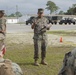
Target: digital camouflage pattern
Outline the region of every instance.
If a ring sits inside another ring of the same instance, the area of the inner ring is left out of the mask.
[[[40,30],[46,26],[47,26],[48,22],[48,20],[44,17],[41,18],[37,17],[33,20],[33,23],[35,23],[34,34],[41,34],[40,31]]]
[[[5,42],[5,33],[7,32],[1,33],[1,31],[5,30],[6,26],[6,20],[4,17],[0,18],[0,51]]]
[[[36,17],[33,21],[34,25],[35,23],[34,32],[34,38],[33,36],[34,42],[34,50],[35,48],[34,55],[34,59],[38,59],[39,57],[39,53],[38,55],[40,48],[41,50],[41,57],[42,59],[46,57],[46,53],[47,41],[47,36],[46,32],[47,28],[44,27],[46,27],[48,23],[48,20],[44,17],[38,18],[40,17]],[[46,28],[44,30],[42,31],[43,28]]]
[[[11,61],[9,60],[4,60],[4,62],[1,62],[0,65],[0,75],[15,75],[14,70],[13,72]]]
[[[76,75],[76,48],[70,52],[66,53],[63,61],[63,66],[58,75]]]
[[[4,30],[6,26],[6,20],[3,16],[1,19],[0,17],[0,31]]]
[[[7,59],[0,58],[0,75],[23,75],[23,73],[19,65],[15,63],[14,64],[11,60]]]

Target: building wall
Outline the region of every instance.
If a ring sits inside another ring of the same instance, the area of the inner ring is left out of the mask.
[[[18,23],[18,19],[7,19],[7,23]]]

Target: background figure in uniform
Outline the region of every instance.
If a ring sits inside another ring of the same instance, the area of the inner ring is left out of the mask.
[[[4,10],[0,10],[0,52],[3,50],[5,50],[5,43],[4,45],[5,40],[6,28],[6,19],[4,17]]]
[[[4,60],[3,55],[5,52],[5,42],[6,28],[6,19],[4,17],[4,10],[0,10],[0,75],[23,75],[23,73],[19,65],[13,62],[9,59],[5,59]]]
[[[38,10],[38,17],[36,17],[33,21],[32,27],[30,28],[34,29],[34,38],[33,36],[34,42],[34,58],[35,60],[34,65],[39,66],[38,60],[39,56],[39,50],[41,50],[41,64],[46,65],[48,64],[45,62],[46,53],[47,43],[47,39],[46,30],[49,30],[50,28],[49,22],[44,16],[43,18],[44,14],[43,16],[44,11],[45,10],[41,8],[39,9]]]

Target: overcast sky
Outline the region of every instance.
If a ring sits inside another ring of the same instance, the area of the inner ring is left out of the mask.
[[[46,8],[46,4],[48,0],[0,0],[0,9],[3,9],[7,12],[5,13],[12,13],[16,12],[16,5],[18,5],[18,11],[19,11],[24,14],[36,14],[37,13],[37,9],[40,8]],[[60,8],[60,10],[66,11],[69,7],[73,6],[71,5],[76,3],[76,0],[50,0],[56,3],[55,4]],[[45,14],[49,14],[49,11],[45,10]]]

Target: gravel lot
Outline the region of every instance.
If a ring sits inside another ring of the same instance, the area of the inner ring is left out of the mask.
[[[33,38],[32,40],[33,36],[33,33],[28,33],[30,32],[26,33],[28,32],[24,33],[11,33],[7,34],[6,41],[7,44],[24,44],[22,45],[29,44],[33,44]],[[47,34],[48,36],[48,46],[63,46],[63,45],[65,46],[70,45],[68,46],[72,45],[75,45],[76,43],[76,37],[72,36],[68,37],[70,36],[60,36],[51,34]],[[60,42],[60,38],[62,37],[62,41],[64,42]]]

